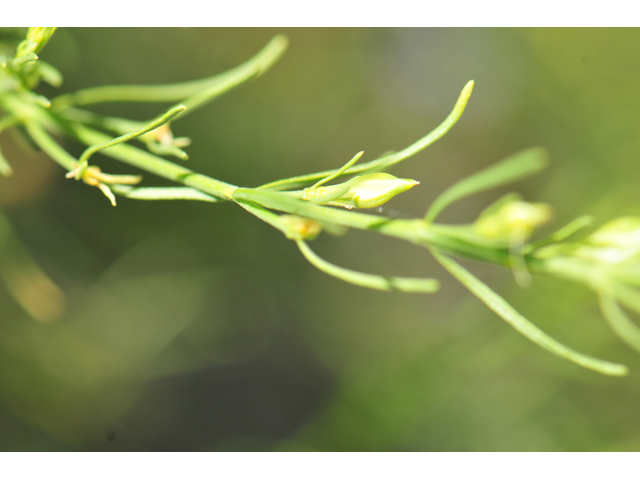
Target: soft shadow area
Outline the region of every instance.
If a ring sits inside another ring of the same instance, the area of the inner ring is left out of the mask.
[[[293,340],[283,340],[281,336],[277,343],[270,345],[265,351],[248,361],[212,367],[157,379],[149,382],[147,390],[127,415],[110,428],[87,440],[89,449],[122,451],[273,450],[276,442],[288,437],[307,421],[326,400],[332,390],[331,378],[312,356]]]

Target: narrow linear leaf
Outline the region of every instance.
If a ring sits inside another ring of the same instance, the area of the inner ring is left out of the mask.
[[[550,244],[562,242],[581,230],[593,225],[594,221],[594,217],[590,215],[585,215],[575,219],[568,224],[552,234],[552,235],[526,246],[522,253],[529,253],[536,249]]]
[[[86,149],[81,156],[79,162],[82,165],[86,165],[90,157],[95,153],[101,150],[123,143],[140,136],[161,126],[169,122],[187,109],[184,105],[179,105],[172,108],[162,115],[150,122],[140,129],[132,132],[130,132],[100,144],[94,145]]]
[[[52,158],[56,162],[64,168],[69,171],[73,170],[76,166],[76,159],[60,146],[39,123],[33,122],[27,122],[25,127],[29,135],[39,148]]]
[[[157,155],[174,156],[181,160],[187,160],[189,159],[188,155],[185,151],[178,147],[174,145],[165,145],[159,144],[152,142],[148,142],[147,145],[148,149],[153,153]]]
[[[35,53],[32,52],[16,57],[12,62],[13,67],[17,69],[21,67],[23,65],[28,63],[32,63],[38,60],[38,56]]]
[[[77,108],[69,107],[58,113],[59,116],[71,121],[93,126],[99,127],[105,130],[113,132],[119,135],[125,134],[129,132],[138,130],[144,127],[145,123],[143,122],[108,116]]]
[[[345,171],[355,164],[362,156],[364,153],[363,151],[359,152],[342,167],[334,173],[320,180],[310,188],[312,189],[316,188],[336,178],[341,175]]]
[[[7,177],[12,175],[13,171],[11,167],[8,162],[3,155],[0,148],[0,175]],[[0,135],[3,130],[16,124],[18,120],[14,117],[7,115],[0,118]]]
[[[640,351],[640,329],[626,314],[617,302],[615,297],[606,293],[600,293],[599,297],[600,307],[605,318],[613,330],[626,342],[636,350]],[[633,309],[639,312],[640,302],[640,298],[634,290],[620,288],[616,290],[616,296],[620,302]]]
[[[54,67],[48,63],[41,60],[38,62],[39,68],[39,72],[45,82],[54,87],[58,87],[62,85],[63,81],[63,77],[61,73]]]
[[[0,152],[0,175],[7,177],[11,176],[13,173],[12,167],[9,164],[3,155],[1,149]]]
[[[280,221],[280,216],[252,202],[248,201],[237,200],[236,203],[244,209],[266,223],[281,231],[286,236],[288,232],[286,228]]]
[[[425,217],[426,221],[433,222],[436,218],[446,207],[455,202],[469,196],[526,178],[544,169],[548,163],[548,154],[543,148],[533,148],[515,154],[502,161],[464,179],[445,190],[432,204]]]
[[[43,322],[49,322],[58,319],[65,309],[66,299],[64,294],[60,289],[46,274],[40,267],[13,229],[6,215],[0,209],[0,282],[4,284],[8,291],[22,308],[34,318]]]
[[[464,87],[451,113],[442,123],[429,133],[408,147],[399,152],[386,154],[379,158],[344,170],[331,170],[280,180],[263,185],[258,188],[280,191],[297,188],[333,175],[338,176],[366,172],[383,170],[420,152],[444,136],[458,121],[465,109],[474,87],[474,81],[470,80]]]
[[[640,292],[635,288],[624,285],[616,285],[614,292],[614,295],[619,302],[630,309],[639,314],[640,314]]]
[[[179,101],[209,89],[213,89],[216,97],[240,85],[261,75],[267,70],[281,57],[288,45],[288,39],[282,35],[277,35],[259,52],[246,62],[233,69],[218,75],[204,79],[174,84],[156,85],[128,85],[96,87],[83,90],[70,94],[63,95],[54,99],[54,108],[59,109],[71,105],[84,105],[108,102],[170,102]]]
[[[474,85],[474,81],[470,80],[464,87],[452,111],[443,122],[428,134],[410,146],[398,152],[374,161],[370,163],[370,168],[386,168],[392,165],[400,162],[414,155],[434,143],[445,135],[457,122],[461,117],[466,107],[473,90]],[[364,163],[361,167],[366,166]]]
[[[111,185],[111,190],[118,195],[133,199],[142,200],[187,200],[202,201],[214,203],[219,202],[218,198],[213,197],[193,188],[187,187],[140,187],[136,188],[122,185]]]
[[[429,249],[439,263],[486,305],[519,332],[536,344],[550,352],[584,367],[606,375],[617,376],[623,376],[629,374],[626,366],[594,358],[576,351],[556,341],[530,322],[519,313],[500,296],[454,260],[433,249]]]
[[[433,293],[439,290],[440,284],[438,280],[432,279],[409,278],[403,277],[387,277],[359,272],[339,267],[328,262],[316,255],[304,241],[298,240],[296,242],[301,252],[310,263],[323,272],[342,280],[363,287],[386,291],[392,291],[394,290],[406,292],[421,293]]]

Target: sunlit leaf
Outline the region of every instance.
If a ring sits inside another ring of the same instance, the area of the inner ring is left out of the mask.
[[[578,352],[562,344],[550,337],[520,314],[500,296],[468,271],[452,259],[432,249],[431,251],[435,258],[459,281],[492,310],[518,331],[530,340],[550,352],[584,367],[606,375],[619,376],[627,375],[629,370],[626,366],[594,358]]]
[[[545,150],[541,148],[532,148],[513,155],[502,161],[464,179],[445,190],[432,204],[425,217],[427,221],[432,222],[449,205],[468,196],[505,185],[530,176],[544,169],[548,163],[548,156]]]

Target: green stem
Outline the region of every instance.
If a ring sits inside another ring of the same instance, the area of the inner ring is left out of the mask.
[[[137,148],[130,145],[121,144],[105,150],[104,154],[128,164],[159,176],[197,189],[218,198],[230,200],[234,190],[238,187],[201,174],[196,173],[191,170],[168,161],[162,158]],[[71,128],[74,135],[82,142],[88,145],[92,145],[109,141],[111,137],[78,124],[73,124]]]
[[[327,223],[364,230],[368,230],[404,240],[420,246],[431,245],[449,253],[505,266],[510,266],[508,250],[491,248],[455,237],[446,226],[429,225],[422,219],[407,220],[401,219],[393,219],[374,215],[317,205],[310,202],[299,200],[284,193],[255,189],[237,188],[233,194],[233,199],[237,201],[243,201],[255,203],[266,208],[298,215]]]

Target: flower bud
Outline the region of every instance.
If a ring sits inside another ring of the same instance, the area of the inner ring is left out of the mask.
[[[372,173],[358,176],[345,183],[348,188],[348,190],[334,201],[349,207],[364,208],[373,208],[381,205],[385,203],[395,196],[406,191],[419,183],[418,181],[407,179],[400,179],[390,174],[384,173]]]
[[[553,212],[551,206],[541,203],[530,203],[520,200],[520,197],[516,195],[507,195],[485,209],[481,214],[474,224],[474,228],[479,234],[489,238],[508,239],[511,234],[516,231],[522,232],[526,239],[537,228],[548,222],[552,218]]]
[[[621,263],[629,259],[640,257],[640,218],[636,217],[623,217],[607,223],[591,235],[585,239],[583,243],[575,252],[576,255],[598,261],[599,263],[614,264]]]
[[[47,43],[55,31],[57,27],[30,27],[25,40],[21,42],[17,49],[17,57],[30,53],[38,53]]]
[[[318,222],[314,220],[293,215],[281,215],[279,218],[280,223],[285,229],[285,234],[289,239],[298,240],[312,240],[320,234],[322,230],[322,225]]]

